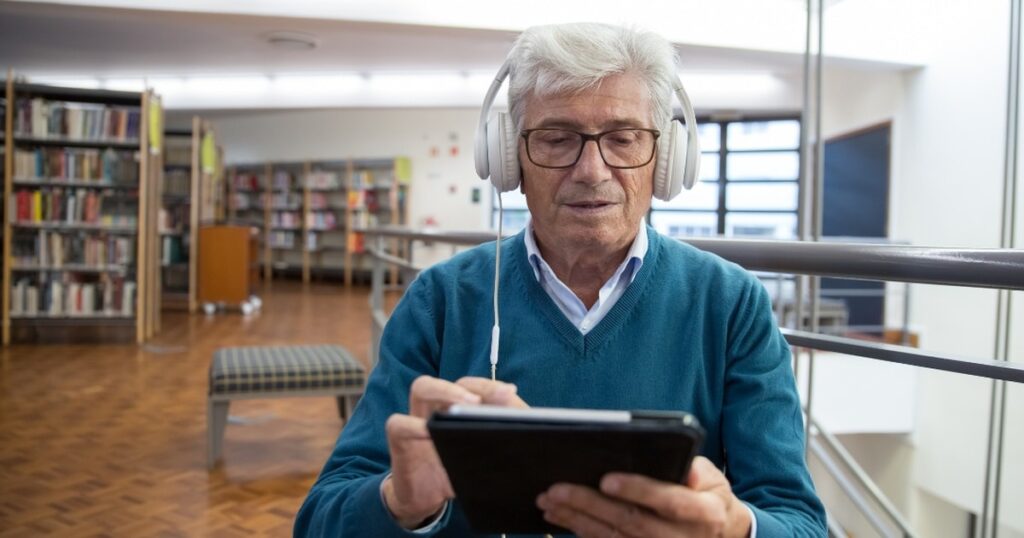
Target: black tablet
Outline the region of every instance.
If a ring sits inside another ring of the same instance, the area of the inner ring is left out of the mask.
[[[483,533],[560,533],[566,531],[545,521],[535,503],[537,496],[558,482],[586,485],[597,489],[601,478],[609,472],[637,473],[668,482],[682,483],[703,440],[704,432],[694,416],[680,412],[641,412],[544,408],[518,409],[481,405],[455,405],[445,412],[435,412],[428,422],[428,429],[452,484],[456,496],[475,532]]]

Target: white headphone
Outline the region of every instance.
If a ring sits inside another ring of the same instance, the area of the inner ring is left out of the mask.
[[[510,69],[510,59],[506,59],[499,70],[484,99],[475,139],[475,165],[478,176],[482,179],[488,179],[500,193],[516,189],[520,182],[520,169],[518,157],[518,132],[509,114],[500,112],[494,119],[489,121],[490,111],[497,94]],[[691,189],[696,181],[699,170],[700,154],[695,115],[688,96],[681,81],[674,92],[681,105],[686,126],[685,134],[678,121],[671,121],[659,138],[653,190],[654,197],[667,201],[678,195],[682,188]],[[685,159],[679,159],[678,155],[685,155]]]

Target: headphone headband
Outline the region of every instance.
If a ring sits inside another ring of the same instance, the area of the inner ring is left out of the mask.
[[[491,108],[504,81],[510,75],[511,53],[503,62],[485,96],[477,127],[474,154],[476,172],[481,179],[491,179],[492,184],[501,191],[513,190],[519,183],[519,169],[515,128],[505,114],[500,114],[497,123],[488,122]],[[676,196],[683,188],[690,189],[696,182],[699,169],[700,152],[696,118],[692,105],[681,80],[677,76],[678,86],[672,89],[681,105],[686,129],[685,137],[677,131],[677,126],[670,121],[667,131],[659,142],[659,157],[655,169],[654,194],[658,199],[668,200]],[[677,153],[683,153],[683,160],[679,162]]]

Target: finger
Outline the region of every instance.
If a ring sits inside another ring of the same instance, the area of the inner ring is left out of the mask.
[[[451,405],[458,403],[465,403],[478,404],[482,402],[480,396],[452,382],[428,376],[420,376],[412,384],[410,390],[410,415],[426,418],[433,412],[440,409],[445,409]]]
[[[610,498],[590,488],[571,484],[555,484],[538,501],[538,506],[549,509],[560,508],[567,508],[600,522],[606,526],[617,530],[621,536],[653,537],[671,535],[672,528],[652,512],[640,508],[636,505]]]
[[[516,385],[488,379],[480,377],[463,377],[456,382],[456,384],[481,397],[483,403],[487,404],[517,407],[528,407],[522,399],[518,397]]]
[[[605,523],[589,514],[575,509],[568,505],[556,503],[550,500],[550,495],[542,494],[538,499],[537,504],[543,511],[543,516],[546,521],[569,530],[582,538],[597,537],[624,537],[629,535],[624,535],[609,524]]]
[[[601,480],[601,492],[611,497],[633,503],[649,509],[667,519],[675,521],[714,522],[723,522],[725,518],[725,502],[716,496],[697,492],[685,486],[659,481],[641,475],[617,473],[610,473]]]
[[[702,456],[697,456],[692,462],[687,481],[688,487],[696,491],[704,491],[719,487],[723,485],[728,486],[728,483],[721,471],[708,459]]]
[[[429,440],[430,438],[425,419],[396,413],[390,416],[387,420],[385,425],[386,435],[389,440],[398,442],[408,440]]]

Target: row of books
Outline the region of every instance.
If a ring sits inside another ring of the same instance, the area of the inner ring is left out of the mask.
[[[177,205],[169,208],[160,208],[158,212],[158,229],[160,233],[171,233],[180,232],[187,229],[190,215],[189,213],[190,209],[187,205]]]
[[[11,195],[9,206],[12,222],[23,223],[49,223],[86,224],[114,226],[134,226],[137,221],[137,198],[129,198],[112,190],[68,189],[57,187],[34,190],[21,189]]]
[[[374,227],[382,223],[378,215],[367,212],[357,212],[352,215],[352,227]],[[383,224],[390,224],[390,220],[384,220]]]
[[[278,248],[287,249],[294,248],[295,244],[295,233],[286,231],[271,231],[268,235],[268,243],[271,248]]]
[[[307,188],[317,190],[334,190],[342,188],[341,178],[337,172],[323,171],[315,171],[306,175],[304,179],[304,183]]]
[[[182,196],[190,196],[191,192],[190,190],[191,178],[190,174],[184,170],[177,170],[165,171],[164,177],[163,194],[167,195]]]
[[[59,317],[116,316],[134,316],[136,283],[118,276],[102,275],[97,282],[82,282],[70,280],[66,277],[56,278],[44,278],[39,280],[21,279],[12,286],[11,303],[11,317],[32,317],[36,316]]]
[[[293,174],[287,171],[279,170],[274,173],[272,183],[272,190],[279,191],[288,191],[292,190],[294,184],[295,186],[295,179]]]
[[[12,240],[12,256],[17,267],[61,268],[67,265],[79,265],[94,268],[101,268],[117,265],[129,266],[134,263],[135,242],[132,237],[120,236],[95,236],[73,235],[39,229],[35,234],[17,235]]]
[[[168,166],[181,166],[190,167],[192,162],[192,151],[191,146],[169,145],[164,146],[164,164]]]
[[[376,190],[368,189],[358,189],[349,191],[347,199],[348,207],[352,209],[362,209],[372,212],[376,212],[381,209],[380,198]]]
[[[302,224],[300,213],[291,211],[277,211],[272,213],[271,218],[271,226],[275,228],[300,228]]]
[[[302,204],[302,198],[301,194],[294,192],[278,192],[270,195],[270,204],[272,209],[298,209]],[[260,203],[265,205],[268,195],[265,193],[260,195]]]
[[[188,247],[187,238],[183,236],[165,236],[161,238],[161,265],[166,266],[173,264],[183,263],[188,261]]]
[[[127,141],[139,138],[139,133],[141,113],[139,107],[115,107],[85,103],[75,103],[32,98],[34,99],[19,99],[15,105],[14,129],[16,134],[41,138],[65,138],[77,140],[102,141],[112,140]]]
[[[352,188],[358,189],[389,188],[395,184],[395,178],[394,174],[391,170],[382,169],[374,171],[366,170],[358,170],[353,173],[353,177]]]
[[[260,175],[248,173],[236,173],[232,179],[232,186],[235,191],[250,191],[254,192],[262,190],[262,180]]]
[[[307,229],[322,231],[332,230],[338,228],[338,222],[335,214],[331,212],[311,212],[306,214],[306,225]]]
[[[62,179],[88,181],[95,181],[99,183],[122,184],[134,185],[138,183],[139,167],[137,152],[132,151],[105,149],[107,150],[75,148],[36,148],[32,150],[15,150],[14,177],[20,179]]]
[[[253,203],[252,197],[246,194],[234,193],[231,197],[230,202],[233,209],[238,211],[254,209],[257,210],[262,210],[262,205],[257,205]]]

